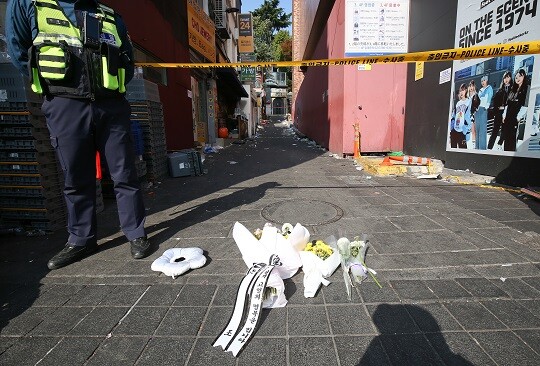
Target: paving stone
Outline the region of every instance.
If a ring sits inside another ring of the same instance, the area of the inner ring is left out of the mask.
[[[236,366],[237,361],[231,354],[223,351],[221,347],[212,347],[213,339],[203,338],[198,338],[195,344],[195,346],[190,356],[187,366],[206,366],[210,365],[229,366]]]
[[[461,286],[457,282],[453,280],[429,280],[424,282],[429,289],[440,299],[451,299],[470,298],[473,296]]]
[[[405,254],[410,253],[427,253],[436,251],[467,250],[476,249],[473,245],[451,232],[446,230],[437,230],[433,231],[408,232],[392,233],[388,233],[382,234],[376,233],[370,236],[370,242],[379,254],[388,253],[401,253]]]
[[[78,285],[67,285],[59,284],[57,285],[49,286],[45,286],[40,289],[39,297],[37,297],[32,306],[59,306],[67,302],[71,297],[84,288],[84,286]]]
[[[334,282],[327,286],[322,286],[322,291],[326,304],[340,304],[357,303],[361,303],[362,301],[357,291],[358,286],[362,286],[362,284],[355,284],[355,287],[351,287],[351,300],[348,299],[346,287],[344,282]]]
[[[43,321],[29,333],[33,336],[36,335],[62,335],[66,334],[84,318],[93,309],[90,307],[63,307],[56,309],[52,309]]]
[[[154,365],[167,366],[176,366],[180,364],[183,365],[189,354],[189,352],[195,340],[194,338],[169,338],[155,337],[150,340],[137,360],[137,365],[156,366]]]
[[[370,316],[363,305],[337,305],[335,306],[327,306],[332,334],[337,335],[348,335],[371,334],[376,333],[376,330],[371,321]]]
[[[39,307],[33,307],[25,310],[21,309],[21,314],[14,313],[10,314],[3,314],[0,323],[3,326],[0,330],[0,335],[4,336],[8,335],[12,336],[19,335],[21,336],[26,334],[40,324],[55,308]]]
[[[372,305],[368,305],[367,308],[374,324],[379,333],[384,334],[406,334],[419,332],[419,329],[412,319],[407,310],[407,305],[402,305],[398,304],[394,305],[386,304],[381,304],[376,306]]]
[[[475,297],[482,298],[487,298],[491,297],[495,298],[504,297],[510,297],[502,290],[487,279],[483,278],[459,278],[455,280]]]
[[[20,339],[2,354],[0,354],[0,365],[34,365],[45,356],[47,352],[53,348],[60,340],[62,338],[56,337],[36,337],[34,338],[22,338]]]
[[[65,305],[72,306],[94,306],[99,304],[114,288],[114,286],[104,285],[87,285],[77,293],[68,300]]]
[[[233,307],[225,307],[221,306],[219,307],[210,307],[201,329],[200,334],[203,336],[213,337],[217,337],[224,329],[228,322],[231,316],[233,311]]]
[[[307,338],[303,337],[291,337],[289,340],[289,360],[291,365],[300,365],[327,366],[338,365],[333,343],[332,339],[329,337],[311,337]]]
[[[83,365],[88,358],[92,355],[94,351],[102,341],[102,338],[82,337],[66,337],[60,341],[60,343],[49,353],[42,359],[39,365],[48,365],[52,366],[65,365]]]
[[[444,305],[448,310],[466,330],[478,330],[501,329],[506,329],[505,325],[501,322],[485,308],[479,303],[475,301],[471,301],[469,302],[452,302]]]
[[[256,336],[268,336],[272,337],[279,336],[286,336],[287,324],[287,308],[274,308],[272,309],[263,309],[257,328],[256,332]],[[220,333],[218,332],[216,335]]]
[[[1,354],[3,353],[14,344],[19,341],[19,337],[7,336],[0,336],[0,360],[1,358]]]
[[[386,303],[397,302],[399,301],[399,297],[392,287],[387,283],[383,281],[380,281],[382,288],[379,288],[375,283],[364,281],[358,288],[359,293],[362,298],[364,303]]]
[[[444,363],[440,357],[422,335],[415,334],[401,335],[387,335],[386,334],[378,337],[381,341],[386,352],[392,364],[397,365],[444,365]]]
[[[437,298],[435,294],[431,290],[424,282],[411,280],[412,281],[398,280],[392,280],[391,284],[395,291],[397,292],[401,299],[410,300],[429,300]]]
[[[150,287],[144,294],[137,304],[137,306],[169,306],[175,301],[179,294],[182,289],[182,285],[171,285],[157,284]]]
[[[499,265],[490,265],[474,266],[475,271],[476,271],[481,275],[486,278],[495,279],[517,277],[527,277],[540,276],[540,269],[531,263],[504,263]]]
[[[105,336],[110,333],[113,329],[129,310],[129,307],[96,307],[79,323],[69,332],[70,335],[79,336]]]
[[[540,291],[540,276],[536,276],[534,277],[529,277],[523,278],[523,281],[529,285]]]
[[[472,337],[477,340],[480,345],[495,361],[499,365],[516,365],[531,366],[540,364],[540,356],[520,340],[516,335],[508,331],[506,332],[491,332],[471,333]]]
[[[330,335],[330,330],[325,307],[319,306],[314,307],[287,307],[288,315],[288,334],[292,336],[321,335]]]
[[[216,285],[196,285],[186,284],[182,289],[179,295],[175,301],[174,300],[173,306],[208,306],[212,300],[213,297],[216,291]]]
[[[518,303],[528,309],[531,313],[536,314],[540,314],[540,300],[517,300]]]
[[[126,317],[122,319],[118,326],[114,329],[113,333],[117,335],[136,335],[140,336],[145,335],[149,336],[153,335],[155,331],[160,324],[168,310],[166,307],[139,307],[137,306],[130,310]]]
[[[432,346],[446,365],[461,365],[465,366],[480,365],[496,365],[489,357],[467,333],[463,332],[459,332],[455,333],[431,333],[425,335]]]
[[[528,346],[532,348],[535,352],[540,354],[540,330],[516,330],[515,332]]]
[[[535,316],[525,308],[520,305],[517,301],[509,300],[503,301],[499,300],[499,301],[492,300],[490,301],[483,301],[481,302],[486,308],[511,329],[520,328],[540,328],[540,318]]]
[[[380,341],[380,337],[370,336],[362,336],[358,337],[348,336],[336,336],[335,341],[341,366],[342,365],[371,365],[375,366],[380,365],[389,365],[390,363]]]
[[[215,296],[212,305],[217,306],[224,306],[222,305],[234,306],[236,299],[237,294],[239,285],[232,285],[220,284],[217,288]]]
[[[422,331],[426,333],[435,333],[447,331],[454,331],[463,330],[463,329],[451,314],[440,304],[435,303],[433,304],[406,305],[404,306],[420,329]]]
[[[423,215],[419,215],[415,216],[411,216],[395,217],[389,218],[389,221],[403,231],[412,231],[435,230],[439,230],[443,228],[440,224]]]
[[[500,279],[496,279],[492,280],[498,287],[513,298],[516,299],[536,299],[540,298],[540,292],[524,282],[524,281],[518,278],[505,278],[504,282]]]
[[[136,303],[136,302],[144,293],[148,288],[148,286],[140,285],[119,285],[114,288],[100,303],[99,305],[104,306],[130,306]]]
[[[168,312],[157,329],[156,331],[156,335],[175,336],[195,336],[200,330],[201,324],[204,316],[207,311],[207,309],[203,307],[172,307]]]
[[[97,349],[89,360],[85,365],[94,365],[98,366],[105,365],[133,365],[145,347],[148,342],[148,338],[144,337],[130,337],[114,336],[113,336],[104,340]]]
[[[269,337],[259,338],[256,336],[245,346],[238,358],[238,366],[267,365],[287,365],[287,342],[285,338],[267,338]],[[260,351],[264,349],[264,353]]]

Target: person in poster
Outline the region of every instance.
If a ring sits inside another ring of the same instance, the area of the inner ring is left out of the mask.
[[[526,99],[528,88],[528,80],[527,75],[524,69],[519,69],[515,75],[514,81],[507,100],[506,113],[503,123],[502,136],[504,144],[504,151],[516,151],[516,145],[518,121],[518,115],[526,103]]]
[[[459,88],[458,97],[459,99],[456,104],[450,122],[450,146],[453,148],[458,148],[467,149],[467,142],[470,138],[470,133],[472,125],[470,110],[471,103],[471,99],[467,97],[467,88],[466,84],[461,84]]]
[[[488,80],[488,75],[484,75],[481,79],[481,84],[482,86],[478,92],[478,96],[480,100],[480,104],[476,113],[474,127],[475,125],[475,133],[476,137],[475,142],[475,149],[486,150],[487,146],[487,129],[488,111],[493,95],[493,88],[489,85]]]
[[[488,144],[488,149],[493,149],[496,140],[499,135],[503,122],[503,114],[511,87],[512,75],[510,71],[505,71],[502,78],[501,83],[499,88],[495,94],[493,99],[494,117],[494,123],[493,128]],[[502,150],[502,135],[497,144],[496,149],[498,150]]]
[[[474,80],[471,80],[468,85],[468,91],[467,95],[470,100],[470,115],[472,124],[471,126],[472,142],[476,147],[476,142],[478,138],[476,134],[476,113],[480,105],[480,99],[477,93],[476,85]],[[466,139],[469,141],[469,138]]]

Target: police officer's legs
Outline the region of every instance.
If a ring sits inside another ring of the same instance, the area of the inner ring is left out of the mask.
[[[145,217],[145,211],[142,193],[140,189],[135,164],[135,153],[130,124],[130,105],[124,98],[95,101],[94,106],[94,116],[96,124],[96,143],[100,152],[104,155],[112,178],[117,202],[119,218],[122,230],[131,244],[133,258],[142,258],[151,253],[144,229]]]
[[[51,139],[51,143],[55,149],[65,177],[64,193],[67,209],[68,221],[67,228],[69,233],[68,246],[49,261],[48,266],[52,269],[61,267],[80,259],[96,249],[96,224],[95,203],[96,199],[95,176],[95,151],[92,121],[92,112],[89,102],[83,100],[55,97],[44,101],[42,109],[46,117]]]

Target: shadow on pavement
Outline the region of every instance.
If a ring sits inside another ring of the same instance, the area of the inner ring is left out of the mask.
[[[395,365],[431,365],[438,364],[472,366],[473,364],[460,355],[453,353],[446,341],[437,321],[429,312],[419,306],[411,305],[401,305],[381,304],[376,307],[372,316],[373,322],[381,334],[373,339],[357,365],[357,366],[390,364]],[[410,316],[414,317],[415,325]],[[416,324],[422,329],[420,331]]]

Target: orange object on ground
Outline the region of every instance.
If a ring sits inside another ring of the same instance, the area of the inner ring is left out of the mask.
[[[404,155],[402,156],[389,156],[385,157],[381,165],[385,166],[392,165],[391,159],[392,160],[403,162],[401,163],[412,165],[412,164],[419,165],[430,165],[431,163],[431,159],[429,158]]]
[[[354,131],[354,153],[353,157],[356,158],[360,157],[360,140],[359,123],[357,122],[353,125]]]
[[[101,166],[100,155],[98,151],[96,151],[96,179],[102,179],[102,173]]]

